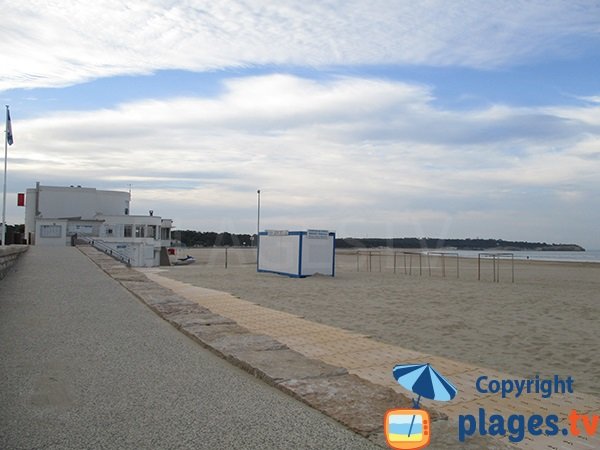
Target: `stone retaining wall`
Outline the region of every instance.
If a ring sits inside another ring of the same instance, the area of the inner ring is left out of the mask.
[[[10,245],[8,246],[0,247],[0,279],[4,278],[7,274],[11,267],[15,264],[17,260],[24,252],[28,250],[28,246],[24,245]]]

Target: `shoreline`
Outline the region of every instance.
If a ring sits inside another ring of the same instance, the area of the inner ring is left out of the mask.
[[[395,252],[400,253],[404,252],[409,253],[427,255],[427,253],[443,253],[449,256],[458,254],[459,258],[472,259],[477,259],[479,254],[513,254],[515,261],[558,262],[559,263],[585,263],[596,264],[600,263],[600,250],[580,251],[575,252],[567,251],[541,251],[519,250],[501,250],[497,249],[481,250],[464,250],[442,249],[410,249],[381,247],[379,248],[337,248],[335,253],[355,254],[357,253],[380,252],[391,255]],[[594,259],[576,258],[573,254],[589,257]],[[559,256],[568,256],[567,259]],[[568,258],[573,255],[573,258]]]

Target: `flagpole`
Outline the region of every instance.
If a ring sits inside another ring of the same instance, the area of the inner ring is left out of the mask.
[[[1,232],[2,246],[6,246],[6,200],[7,178],[7,159],[8,137],[8,115],[9,105],[6,105],[6,110],[5,135],[4,144],[5,142],[4,165],[4,171],[3,194],[2,219],[2,228]]]

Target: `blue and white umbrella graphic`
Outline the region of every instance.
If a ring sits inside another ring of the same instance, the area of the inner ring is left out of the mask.
[[[454,398],[457,393],[457,389],[446,379],[441,375],[429,364],[400,364],[393,367],[393,376],[402,387],[418,395],[417,401],[413,400],[413,407],[418,410],[421,397],[433,400],[442,401],[448,401]],[[412,429],[412,422],[409,431],[409,436]]]

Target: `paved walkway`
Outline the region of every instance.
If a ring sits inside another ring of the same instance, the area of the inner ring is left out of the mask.
[[[75,248],[49,248],[31,247],[0,285],[0,449],[152,449],[289,448],[366,449],[375,447],[371,442],[351,432],[329,418],[226,362],[200,346],[161,319]]]
[[[557,424],[560,430],[567,429],[566,416],[573,409],[584,414],[600,414],[600,401],[597,397],[581,394],[554,396],[550,399],[542,399],[539,395],[529,395],[519,399],[509,398],[502,400],[499,395],[483,395],[475,391],[475,381],[479,375],[486,375],[491,379],[519,379],[517,377],[443,358],[425,354],[378,342],[366,336],[309,321],[295,315],[266,308],[232,296],[226,293],[194,286],[162,276],[159,269],[142,270],[148,278],[197,303],[217,314],[230,318],[242,326],[254,332],[271,336],[296,351],[310,358],[314,358],[335,366],[346,368],[349,372],[373,383],[385,386],[406,394],[402,387],[397,384],[391,375],[392,366],[399,363],[429,362],[443,374],[448,376],[457,387],[459,392],[456,398],[449,403],[422,401],[423,406],[428,406],[447,414],[451,421],[457,422],[459,414],[477,414],[479,408],[484,408],[490,414],[496,413],[508,417],[514,414],[522,414],[527,418],[535,414],[554,414],[563,419]],[[583,433],[578,436],[543,436],[533,437],[529,433],[517,447],[530,450],[588,450],[600,448],[600,426],[596,435],[592,438]],[[508,437],[499,440],[508,446]]]

